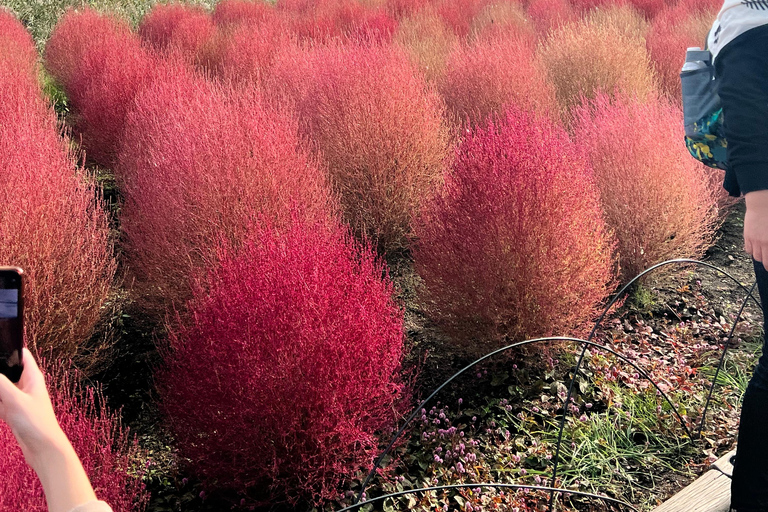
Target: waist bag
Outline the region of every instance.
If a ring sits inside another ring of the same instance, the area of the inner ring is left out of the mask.
[[[685,131],[685,143],[691,155],[709,167],[727,170],[727,159],[726,154],[727,142],[724,135],[722,106],[718,93],[711,53],[707,50],[692,48],[687,51],[685,64],[681,72],[682,97]]]

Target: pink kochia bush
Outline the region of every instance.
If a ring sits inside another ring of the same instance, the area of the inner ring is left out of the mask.
[[[183,456],[192,460],[191,470],[207,485],[235,491],[249,502],[268,500],[273,502],[321,501],[337,499],[342,485],[362,469],[369,469],[377,450],[379,435],[390,436],[407,395],[399,374],[403,350],[403,314],[391,297],[394,291],[383,266],[369,248],[360,245],[339,230],[297,221],[286,229],[255,228],[252,240],[237,251],[222,248],[220,268],[199,279],[189,308],[189,318],[170,328],[170,349],[163,353],[165,366],[156,377],[161,405]]]
[[[92,12],[86,11],[82,13],[72,13],[61,20],[57,26],[48,45],[53,47],[45,53],[47,66],[55,73],[57,69],[64,71],[62,76],[53,75],[61,81],[70,100],[75,114],[75,132],[82,137],[82,143],[88,160],[107,167],[113,167],[123,130],[126,114],[137,91],[150,78],[156,63],[151,53],[142,47],[140,39],[125,23],[106,17],[95,20]],[[91,29],[92,33],[81,33],[86,29]],[[70,54],[70,47],[74,50],[75,56]]]
[[[30,34],[14,16],[13,14],[3,8],[0,8],[0,64],[4,67],[12,67],[27,76],[30,81],[35,79],[37,54],[35,48],[34,43]]]
[[[682,112],[663,99],[639,100],[622,96],[612,100],[605,95],[599,95],[594,101],[578,110],[574,130],[587,147],[595,173],[606,222],[616,232],[623,283],[654,264],[673,258],[699,258],[711,243],[716,230],[718,184],[712,181],[701,165],[689,155],[683,144]],[[627,127],[652,125],[656,127],[653,131],[635,130],[628,136]]]
[[[602,218],[598,191],[585,155],[576,147],[562,128],[545,119],[512,107],[502,119],[468,135],[461,145],[442,191],[425,204],[415,229],[418,243],[414,252],[415,267],[424,284],[422,297],[429,315],[448,331],[459,348],[473,355],[481,355],[508,342],[543,336],[585,334],[603,299],[612,291],[615,267],[611,253],[614,242]]]
[[[126,21],[111,16],[103,15],[92,9],[86,8],[81,11],[69,9],[61,18],[52,32],[44,51],[44,63],[46,68],[57,81],[67,89],[73,76],[77,73],[85,57],[91,48],[99,46],[103,41],[113,36],[115,32],[129,32],[130,28]]]
[[[505,35],[481,39],[469,45],[458,46],[449,57],[446,71],[438,80],[438,88],[455,123],[485,124],[489,116],[502,114],[509,105],[517,105],[527,110],[550,116],[558,116],[558,106],[554,88],[546,79],[546,73],[542,65],[538,63],[535,53],[535,39],[513,33]]]
[[[75,158],[67,148],[68,140],[60,138],[55,115],[42,97],[35,75],[28,72],[34,68],[34,46],[30,37],[25,45],[19,46],[20,54],[14,58],[9,52],[0,57],[0,157],[0,263],[21,266],[27,275],[25,292],[27,341],[32,351],[51,351],[54,357],[78,357],[100,316],[100,309],[108,296],[116,265],[113,254],[107,218],[99,193],[91,182],[77,169]],[[17,34],[24,28],[16,21],[10,33]],[[77,361],[85,368],[93,361],[86,359]],[[10,32],[2,31],[1,40]],[[33,61],[24,62],[29,56]]]
[[[269,71],[279,51],[287,45],[291,43],[292,39],[285,22],[279,18],[275,18],[268,23],[258,24],[245,23],[229,25],[224,29],[218,30],[202,51],[200,62],[216,76],[238,82],[248,82],[260,84]]]
[[[212,16],[214,23],[220,27],[229,25],[246,24],[260,24],[271,19],[275,10],[272,4],[259,0],[222,0],[216,4]]]
[[[41,361],[46,379],[47,385],[58,421],[80,459],[97,496],[111,505],[114,512],[139,512],[146,509],[149,497],[140,478],[142,468],[138,467],[140,450],[136,441],[131,439],[127,428],[122,427],[119,416],[104,405],[104,398],[98,389],[84,387],[77,383],[81,377],[74,368],[64,363],[47,363]],[[2,469],[4,478],[0,479],[0,510],[34,512],[48,512],[48,508],[40,481],[25,459],[10,428],[4,423],[0,423],[0,455],[3,461]]]
[[[189,277],[217,264],[216,244],[221,237],[235,246],[245,239],[253,222],[262,217],[280,226],[292,220],[288,210],[295,203],[306,218],[322,223],[331,221],[337,210],[324,173],[302,147],[297,124],[293,119],[267,106],[255,90],[231,88],[206,80],[183,65],[166,64],[158,68],[154,81],[140,92],[128,117],[116,175],[124,198],[121,227],[125,236],[126,261],[137,282],[137,291],[158,310],[169,304],[182,305],[188,298]]]
[[[442,118],[443,105],[438,95],[413,68],[404,52],[396,47],[346,45],[321,48],[308,52],[302,51],[284,52],[274,63],[271,90],[274,94],[281,91],[295,102],[304,129],[310,135],[329,171],[333,185],[341,200],[345,219],[359,235],[365,235],[375,240],[382,251],[399,250],[409,246],[411,234],[411,219],[425,196],[431,193],[440,178],[448,152],[449,136]]]
[[[212,18],[202,7],[183,4],[173,3],[171,4],[157,4],[142,19],[138,30],[140,37],[158,51],[174,51],[178,52],[193,63],[202,49],[214,35],[215,29]]]

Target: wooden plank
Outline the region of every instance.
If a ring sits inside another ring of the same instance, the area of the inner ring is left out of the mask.
[[[710,469],[706,473],[661,505],[653,510],[653,512],[728,512],[730,505],[730,493],[731,479],[716,469]],[[728,474],[732,474],[732,466],[728,460],[736,453],[734,449],[719,459],[714,465]]]

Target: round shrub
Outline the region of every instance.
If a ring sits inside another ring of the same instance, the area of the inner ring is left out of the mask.
[[[622,4],[618,5],[604,6],[593,10],[585,16],[585,22],[601,26],[611,27],[626,37],[634,40],[633,44],[642,47],[645,43],[645,39],[649,29],[649,23],[638,10],[631,5],[627,4]]]
[[[216,25],[221,27],[229,25],[246,24],[261,24],[271,19],[275,10],[271,4],[258,0],[222,0],[216,4],[212,16],[213,21]]]
[[[632,36],[625,33],[611,23],[600,23],[583,20],[562,27],[551,33],[538,52],[547,71],[548,78],[554,85],[559,103],[565,117],[581,100],[582,96],[590,99],[600,92],[611,94],[618,90],[645,98],[656,91],[655,77],[649,57],[644,47]]]
[[[55,115],[43,98],[34,77],[9,66],[1,66],[0,71],[0,158],[0,246],[0,261],[22,267],[27,275],[25,293],[27,341],[34,352],[49,351],[56,357],[75,357],[82,367],[89,367],[100,356],[84,346],[101,314],[100,310],[109,293],[116,267],[106,212],[98,190],[91,181],[77,169],[75,157],[68,149],[69,140],[60,138]],[[34,60],[25,67],[34,67]]]
[[[206,44],[213,36],[215,29],[212,18],[203,7],[176,3],[169,4],[156,4],[142,19],[138,29],[140,37],[158,51],[175,51],[191,62],[196,62],[199,53]]]
[[[535,41],[530,37],[513,34],[478,40],[471,44],[458,46],[449,57],[445,72],[437,82],[437,87],[445,101],[449,113],[454,123],[484,124],[490,116],[502,114],[509,105],[514,104],[526,110],[556,117],[559,113],[555,92],[535,54]]]
[[[469,33],[470,38],[475,39],[486,37],[493,37],[513,33],[528,36],[535,40],[535,28],[527,17],[523,4],[513,0],[504,0],[487,4],[481,9],[471,22]]]
[[[611,253],[614,242],[602,219],[598,191],[585,155],[578,150],[565,131],[549,120],[512,107],[501,119],[469,134],[458,149],[452,171],[447,174],[444,188],[425,204],[415,228],[418,242],[414,251],[415,268],[423,281],[422,299],[428,314],[452,336],[452,341],[459,350],[478,356],[500,347],[504,343],[542,336],[585,334],[601,303],[612,290],[615,265]]]
[[[600,94],[593,102],[578,109],[575,117],[574,130],[585,143],[594,169],[606,222],[617,234],[622,282],[626,282],[652,265],[672,258],[699,258],[711,244],[716,228],[717,208],[716,189],[702,165],[691,157],[683,144],[682,112],[666,100],[653,97],[645,101],[622,96],[613,99]],[[655,126],[654,131],[636,130],[628,138],[627,126]]]
[[[275,62],[271,90],[282,91],[293,97],[305,129],[312,138],[330,174],[332,183],[340,198],[345,219],[359,236],[364,235],[375,240],[383,252],[407,249],[411,235],[411,219],[425,196],[431,193],[439,179],[448,153],[449,139],[442,117],[442,101],[413,68],[404,53],[396,47],[334,45],[308,52],[286,52]]]
[[[0,64],[4,67],[12,67],[28,77],[32,80],[36,79],[36,66],[37,54],[32,36],[16,18],[13,14],[5,9],[0,7]]]
[[[432,3],[436,8],[438,13],[443,20],[454,32],[458,36],[462,38],[467,37],[470,32],[472,21],[488,2],[490,0],[437,0]]]
[[[58,80],[62,83],[73,108],[75,132],[82,137],[82,146],[89,161],[111,168],[116,164],[116,155],[123,130],[126,114],[138,89],[150,78],[156,63],[151,54],[142,47],[140,39],[125,22],[86,10],[81,13],[70,11],[57,25],[46,50],[46,64]]]
[[[286,25],[278,18],[269,23],[229,25],[226,29],[218,30],[202,52],[200,60],[202,64],[216,76],[240,82],[260,84],[269,70],[278,52],[285,46],[293,42]]]
[[[109,503],[115,512],[140,512],[146,509],[149,497],[141,480],[141,469],[139,465],[141,453],[136,440],[131,438],[127,428],[122,427],[119,414],[113,412],[104,405],[104,398],[98,389],[82,387],[78,382],[83,378],[74,367],[61,363],[46,363],[41,361],[46,379],[47,386],[58,421],[80,459],[98,498]],[[5,476],[0,481],[0,510],[22,510],[26,512],[45,512],[49,510],[40,480],[28,464],[8,424],[0,423],[0,455],[3,461],[2,472]]]
[[[646,40],[647,49],[659,78],[660,89],[678,105],[682,105],[682,98],[680,74],[685,58],[686,48],[697,46],[703,48],[708,33],[720,7],[708,10],[697,9],[693,11],[683,11],[679,9],[666,9],[657,15],[653,21]]]
[[[526,12],[534,25],[539,35],[545,35],[551,30],[559,28],[578,19],[578,14],[576,13],[568,0],[531,0],[528,4]]]
[[[451,29],[447,27],[433,9],[425,8],[402,19],[394,36],[394,42],[406,51],[411,62],[424,76],[428,81],[433,82],[442,75],[449,55],[458,42],[458,38]]]
[[[189,318],[170,330],[170,349],[163,352],[165,364],[156,378],[162,408],[175,435],[182,455],[193,461],[190,469],[210,487],[233,490],[249,502],[268,500],[272,503],[308,501],[316,504],[337,498],[343,484],[373,463],[379,441],[377,433],[390,435],[406,397],[399,373],[403,349],[403,314],[392,300],[393,288],[382,265],[370,249],[360,246],[338,231],[297,221],[285,230],[255,228],[253,240],[236,252],[223,248],[221,267],[200,278],[189,306]]]
[[[148,310],[163,311],[170,304],[181,306],[189,297],[189,277],[217,264],[216,246],[221,237],[236,246],[244,239],[257,219],[263,217],[280,226],[292,220],[288,210],[295,202],[309,220],[330,222],[336,208],[324,173],[302,147],[296,121],[266,106],[256,91],[214,84],[181,65],[166,65],[159,68],[155,80],[138,93],[128,117],[116,175],[124,200],[120,224],[125,238],[126,263],[136,280],[138,298]]]

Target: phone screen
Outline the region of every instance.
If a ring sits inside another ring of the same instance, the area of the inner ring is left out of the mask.
[[[12,381],[17,382],[20,377],[22,368],[23,328],[23,305],[21,279],[21,273],[15,270],[5,269],[0,269],[0,372],[9,377]]]

